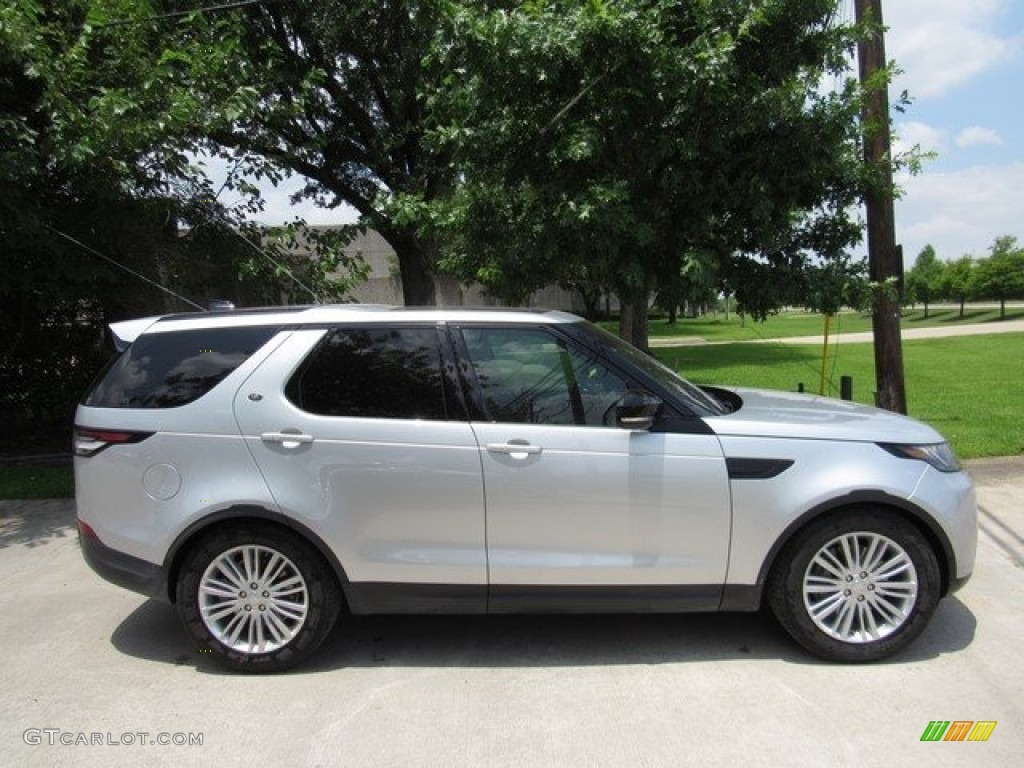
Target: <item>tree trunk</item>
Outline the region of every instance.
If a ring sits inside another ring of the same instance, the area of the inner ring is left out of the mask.
[[[583,312],[584,318],[592,322],[596,322],[599,318],[601,308],[600,307],[602,296],[600,290],[588,290],[578,285],[575,289],[580,296],[583,302],[584,308]]]
[[[959,317],[963,319],[964,313],[965,295],[961,295],[959,303]]]
[[[403,302],[404,306],[433,306],[437,304],[436,288],[433,275],[434,247],[430,244],[426,244],[412,232],[396,229],[379,227],[378,231],[394,249],[398,260],[402,284]]]
[[[403,253],[398,254],[399,264],[402,278],[403,296],[403,302],[405,306],[433,306],[437,304],[436,290],[431,267],[431,261],[420,248],[414,248],[411,252],[407,250]]]
[[[1000,297],[1000,321],[1005,320],[1005,297]]]
[[[645,289],[620,296],[620,334],[621,338],[644,352],[649,352],[648,335],[648,291]]]

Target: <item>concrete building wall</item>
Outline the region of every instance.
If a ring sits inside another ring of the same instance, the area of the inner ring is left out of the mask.
[[[373,230],[369,230],[354,239],[344,250],[350,256],[360,255],[370,268],[369,278],[350,292],[351,297],[362,303],[403,304],[402,286],[397,257],[394,250],[380,234]],[[438,276],[435,280],[437,300],[440,306],[496,306],[501,303],[488,295],[483,287],[476,284],[466,285],[449,276]],[[557,286],[550,286],[533,293],[527,305],[531,307],[556,309],[578,313],[582,313],[585,307],[578,293],[567,291]]]

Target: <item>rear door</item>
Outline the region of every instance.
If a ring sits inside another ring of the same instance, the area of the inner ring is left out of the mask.
[[[628,390],[642,388],[627,369],[613,366],[588,349],[546,327],[462,327],[459,343],[469,387],[476,393],[472,425],[480,447],[486,491],[487,537],[491,610],[717,609],[726,572],[730,519],[729,483],[720,443],[698,419],[665,418],[651,431],[631,431],[614,426],[615,403]]]
[[[351,583],[345,588],[354,612],[419,610],[482,611],[485,605],[486,568],[481,467],[474,436],[454,391],[447,337],[431,326],[347,327],[298,331],[238,389],[234,406],[238,423],[280,509],[316,531],[335,552]]]

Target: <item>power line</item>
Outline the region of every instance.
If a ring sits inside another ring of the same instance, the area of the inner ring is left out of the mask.
[[[206,193],[198,194],[191,193],[188,186],[183,187],[184,193],[195,200],[197,208],[204,216],[206,221],[218,226],[226,227],[229,231],[270,263],[281,272],[287,275],[290,280],[311,296],[315,304],[321,304],[320,298],[313,289],[302,281],[284,264],[275,259],[266,251],[242,232],[240,226],[230,219],[216,201],[219,196],[229,184],[226,178],[217,193],[213,194]],[[229,175],[233,174],[233,168]]]
[[[322,304],[321,298],[311,287],[298,278],[294,272],[285,264],[275,259],[258,244],[244,234],[242,224],[231,219],[225,211],[225,206],[217,202],[222,192],[228,188],[229,179],[234,173],[235,168],[233,167],[216,193],[208,192],[204,187],[198,186],[194,180],[182,180],[174,186],[179,196],[190,199],[200,215],[197,225],[208,224],[216,228],[225,228],[286,276],[296,285],[311,296],[314,304]],[[240,163],[236,157],[235,167]]]
[[[92,254],[142,280],[148,284],[202,311],[207,311],[204,307],[160,284],[140,273],[122,264],[75,238],[49,225],[44,224],[45,227],[55,234],[67,240]]]
[[[321,302],[319,297],[314,290],[301,281],[288,267],[274,259],[264,250],[254,243],[225,219],[224,221],[232,232],[243,241],[277,268],[285,273],[296,284],[309,293],[315,304],[320,304]]]

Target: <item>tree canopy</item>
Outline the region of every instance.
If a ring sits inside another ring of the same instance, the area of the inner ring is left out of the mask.
[[[453,171],[443,156],[423,150],[425,84],[433,72],[423,63],[438,28],[438,16],[447,4],[439,0],[307,0],[230,4],[197,10],[195,3],[166,0],[145,3],[120,0],[94,0],[90,5],[87,47],[99,57],[125,58],[133,73],[99,85],[89,113],[112,126],[124,125],[126,116],[150,116],[144,123],[159,154],[201,150],[236,163],[238,176],[279,178],[286,173],[300,173],[308,182],[300,193],[328,206],[351,205],[362,215],[362,225],[376,228],[398,252],[406,304],[434,304],[433,264],[436,248],[392,205],[394,197],[411,193],[429,200],[449,186]]]
[[[75,402],[110,351],[104,340],[105,324],[118,319],[200,307],[213,297],[248,302],[279,303],[299,280],[319,296],[343,296],[350,282],[346,262],[329,232],[312,248],[320,258],[310,259],[308,246],[298,255],[288,246],[297,237],[307,237],[297,225],[270,235],[245,226],[240,213],[218,203],[215,189],[193,169],[195,139],[179,131],[153,68],[156,40],[146,38],[139,27],[101,26],[114,14],[138,13],[141,4],[71,0],[55,4],[14,0],[0,9],[0,273],[0,326],[5,330],[0,347],[0,426],[5,436],[68,427]]]
[[[1004,235],[996,238],[990,249],[990,255],[978,262],[973,279],[973,292],[978,298],[997,300],[1000,304],[1000,317],[1005,319],[1005,304],[1008,299],[1024,299],[1024,248],[1018,245],[1017,238],[1009,235]]]
[[[1024,299],[1024,249],[1019,245],[1016,237],[1008,234],[996,237],[989,249],[989,255],[978,259],[967,253],[954,261],[941,261],[932,245],[926,246],[905,278],[908,301],[920,300],[949,299],[959,303],[959,312],[962,317],[967,300],[994,300],[1000,302],[1000,320],[1005,318],[1005,304],[1008,299]]]
[[[863,182],[857,147],[858,88],[844,76],[856,30],[837,22],[834,2],[811,0],[723,0],[696,2],[656,2],[465,3],[451,19],[450,43],[433,53],[432,65],[450,74],[430,96],[432,145],[450,154],[460,175],[451,195],[425,210],[447,243],[445,265],[464,279],[481,281],[499,296],[515,299],[584,265],[597,267],[627,306],[623,324],[636,321],[637,332],[624,334],[641,347],[647,343],[642,321],[651,288],[677,279],[688,253],[712,253],[746,311],[760,316],[793,297],[805,265],[816,255],[835,259],[860,238],[860,226],[849,214]],[[821,82],[836,77],[837,88],[822,90]]]
[[[303,0],[226,3],[200,7],[185,0],[13,0],[0,11],[0,232],[5,272],[5,323],[29,330],[93,317],[91,328],[124,314],[178,308],[142,287],[126,290],[120,270],[98,252],[198,300],[242,273],[262,300],[299,298],[281,287],[293,271],[319,295],[337,295],[347,282],[329,283],[328,272],[340,264],[335,242],[316,260],[289,258],[287,244],[307,236],[288,230],[273,262],[253,255],[266,241],[246,226],[195,166],[205,153],[229,162],[229,186],[250,193],[253,180],[299,173],[309,181],[300,194],[328,206],[347,203],[397,251],[406,304],[434,303],[434,271],[446,270],[511,302],[522,302],[535,288],[555,282],[579,289],[591,304],[610,289],[623,300],[625,337],[645,347],[647,298],[656,290],[733,288],[742,310],[759,317],[784,303],[831,302],[834,292],[813,287],[846,280],[849,248],[861,237],[854,205],[869,182],[859,155],[861,88],[849,71],[850,52],[861,30],[838,18],[835,0]],[[28,368],[5,351],[4,366],[13,381]]]
[[[924,317],[928,317],[930,303],[941,291],[941,284],[943,269],[934,248],[930,245],[926,245],[917,256],[913,267],[906,276],[905,283],[905,289],[908,293],[911,300],[920,300],[924,305]]]
[[[165,137],[156,156],[173,165],[187,148],[228,153],[250,173],[299,172],[310,181],[302,193],[329,205],[349,203],[397,249],[406,304],[434,302],[432,274],[438,264],[465,280],[479,280],[500,298],[519,302],[535,288],[552,282],[590,286],[597,280],[620,295],[641,325],[651,288],[677,278],[687,253],[710,253],[747,311],[760,316],[799,293],[802,269],[812,258],[836,259],[860,236],[850,212],[865,179],[857,153],[859,89],[848,75],[849,54],[858,31],[838,20],[833,0],[634,0],[630,2],[378,0],[268,2],[186,14],[184,2],[92,1],[86,47],[93,57],[132,55],[117,79],[96,84],[86,112],[123,137],[126,117],[151,116],[149,121],[128,120],[134,139]]]

